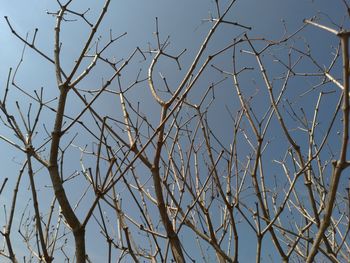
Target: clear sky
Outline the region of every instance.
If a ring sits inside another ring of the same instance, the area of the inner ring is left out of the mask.
[[[150,42],[154,46],[155,17],[158,17],[161,38],[165,39],[169,34],[171,44],[168,50],[178,55],[186,47],[187,51],[180,60],[185,70],[189,67],[189,63],[201,44],[211,24],[203,20],[210,18],[210,14],[215,12],[214,0],[113,0],[99,33],[103,41],[108,41],[110,28],[116,36],[128,32],[110,51],[110,55],[117,60],[124,58],[137,46],[146,51]],[[227,18],[253,28],[248,34],[252,37],[263,37],[271,39],[280,39],[284,33],[284,24],[290,34],[303,25],[303,19],[318,15],[324,24],[331,26],[342,23],[346,11],[341,0],[238,0]],[[9,68],[15,68],[20,59],[23,45],[10,31],[3,16],[7,16],[18,33],[24,36],[28,33],[31,40],[35,27],[39,29],[36,40],[37,45],[49,56],[53,56],[54,17],[46,13],[58,11],[57,2],[53,0],[1,0],[0,15],[0,98],[2,98]],[[27,48],[17,79],[29,92],[44,87],[44,92],[47,99],[56,97],[58,93],[55,83],[54,67]],[[217,89],[217,99],[209,115],[219,137],[229,144],[232,137],[231,133],[232,127],[227,121],[228,115],[226,105],[233,111],[239,109],[239,102],[233,93],[227,94],[232,83],[224,82],[223,87]],[[68,70],[72,67],[89,29],[79,21],[65,23],[62,29],[62,66]],[[0,140],[0,185],[5,176],[10,179],[0,199],[0,204],[8,206],[18,172],[18,168],[24,157]],[[308,27],[300,35],[300,39],[305,39],[313,48],[314,55],[326,65],[331,59],[331,45],[336,45],[336,38],[318,29]],[[244,31],[244,29],[224,24],[215,36],[209,47],[210,51],[217,50],[223,47]],[[158,108],[150,98],[149,91],[145,85],[138,92],[132,93],[132,100],[141,102],[142,111],[149,115],[152,123],[156,124],[159,118]],[[90,10],[86,15],[92,22],[97,17],[103,1],[75,0],[72,6],[78,11]],[[175,85],[183,74],[172,61],[162,61],[156,69],[166,75],[171,85]],[[112,112],[118,109],[113,98],[106,96],[95,103],[100,111],[119,117],[121,112]],[[93,89],[111,72],[101,67],[84,82],[84,88]],[[143,69],[141,76],[145,77],[150,60],[143,64],[133,64],[123,77],[126,83],[132,83],[139,68]],[[255,253],[251,253],[250,245],[252,236],[242,239],[241,262],[250,262],[255,259]],[[291,99],[295,99],[313,84],[302,80],[297,82],[289,94]],[[29,201],[28,181],[25,180],[21,187],[19,207],[24,207]],[[220,80],[222,76],[213,69],[201,79],[199,86]],[[257,98],[253,106],[260,117],[268,107],[261,94],[261,100]],[[215,60],[213,64],[230,71],[230,54],[223,58]],[[38,173],[42,181],[39,188],[43,196],[49,196],[50,189],[44,186],[49,183],[43,174]],[[104,262],[105,251],[98,249],[90,254],[94,262]],[[67,161],[69,171],[79,170],[79,165],[75,164],[79,159],[79,154]],[[278,262],[278,257],[267,248],[263,256],[263,262],[269,262],[270,252],[273,262]],[[8,102],[13,103],[17,100],[26,103],[24,98],[14,90]],[[73,117],[78,111],[78,105],[71,99],[68,109]],[[296,104],[315,104],[315,97],[303,97]],[[94,233],[87,233],[88,249],[96,248],[93,238]],[[49,129],[53,126],[52,114],[44,115],[44,122]],[[13,138],[12,132],[0,125],[0,134]],[[275,139],[275,147],[286,142],[272,133],[271,138]],[[20,238],[15,229],[12,234],[17,246],[21,246]],[[249,83],[251,89],[247,93],[253,95],[258,88]],[[276,157],[272,157],[274,147],[266,156],[272,158],[282,158],[282,152]],[[250,65],[253,61],[241,59],[242,65]],[[248,75],[247,82],[253,83],[254,75]],[[329,100],[333,110],[336,97]],[[198,100],[194,91],[190,98],[194,101]],[[77,139],[80,144],[84,144],[84,136]],[[271,63],[271,68],[277,75],[278,70]],[[15,220],[20,221],[20,210]],[[0,215],[0,222],[4,224],[4,218]],[[337,78],[342,75],[336,69]],[[335,90],[335,87],[328,86],[329,90]],[[194,258],[200,254],[193,252]],[[202,94],[204,88],[198,88]],[[306,106],[306,111],[313,109]],[[271,168],[272,174],[275,168]]]

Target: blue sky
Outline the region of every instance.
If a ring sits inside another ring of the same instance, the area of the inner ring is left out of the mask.
[[[185,71],[189,65],[210,27],[209,23],[205,22],[215,10],[214,1],[206,0],[149,0],[145,1],[133,0],[112,1],[107,17],[98,32],[102,43],[108,41],[109,29],[116,35],[128,32],[108,53],[117,60],[126,58],[136,46],[146,51],[150,42],[154,47],[155,16],[159,19],[160,35],[163,40],[170,34],[170,44],[169,51],[178,54],[186,47],[187,51],[180,60]],[[234,21],[253,28],[248,34],[252,37],[263,37],[271,39],[280,39],[284,34],[283,20],[289,33],[293,32],[303,25],[303,19],[318,15],[323,23],[330,26],[335,26],[325,13],[338,24],[342,23],[345,10],[342,1],[312,0],[238,0],[228,17]],[[30,40],[35,28],[39,28],[36,43],[46,54],[53,55],[54,17],[45,13],[57,11],[57,1],[49,0],[35,0],[31,1],[17,0],[2,0],[0,12],[0,79],[1,87],[5,86],[9,67],[15,68],[21,56],[23,44],[11,34],[3,16],[8,16],[15,30],[23,36],[28,32]],[[27,48],[24,57],[24,61],[18,73],[17,79],[29,92],[44,86],[45,95],[48,100],[57,96],[54,74],[54,67]],[[230,83],[226,81],[216,89],[216,100],[208,115],[219,137],[229,145],[232,138],[232,126],[228,121],[227,105],[233,112],[239,109],[239,103]],[[62,28],[62,65],[68,71],[73,65],[88,31],[88,27],[79,22],[66,22]],[[0,140],[0,163],[5,164],[0,175],[0,184],[4,177],[9,177],[8,184],[0,198],[0,203],[8,206],[19,165],[24,157]],[[294,44],[299,46],[304,38],[312,47],[313,55],[326,65],[331,59],[331,45],[337,45],[337,38],[316,28],[308,27],[299,35],[300,39]],[[142,110],[150,116],[150,121],[156,126],[159,108],[151,99],[149,91],[145,84],[129,94],[133,101],[140,101]],[[302,80],[296,80],[292,89],[288,91],[289,98],[296,101],[295,106],[304,105],[308,113],[312,111],[317,97],[307,96],[299,99],[299,95],[310,88],[315,80]],[[264,92],[260,91],[261,81],[256,75],[250,74],[242,77],[247,84],[247,94],[259,93],[253,104],[258,116],[262,116],[267,108]],[[208,48],[209,52],[222,48],[245,30],[228,25],[223,25],[217,32]],[[155,70],[162,72],[168,78],[170,85],[176,85],[183,72],[177,70],[177,65],[171,61],[163,60]],[[106,95],[96,102],[96,107],[104,114],[111,112],[111,116],[120,117],[120,107],[116,103],[114,97]],[[71,6],[82,12],[88,8],[92,9],[86,14],[90,20],[94,22],[103,1],[83,1],[75,0]],[[83,82],[82,88],[92,89],[97,88],[102,78],[107,78],[112,71],[101,66]],[[208,84],[221,80],[223,76],[212,70],[199,80],[197,89],[189,96],[194,101],[198,100],[197,93],[203,93]],[[143,69],[141,76],[145,77],[146,69],[150,61],[148,55],[146,63],[133,63],[123,76],[124,84],[132,83],[139,68]],[[277,156],[273,155],[276,148],[284,146],[285,142],[278,133],[274,134],[272,130],[270,139],[275,141],[266,155],[266,162],[271,162],[273,158],[283,158],[283,151],[279,152]],[[240,255],[241,262],[251,262],[255,257],[250,246],[253,236],[249,234],[241,242],[242,251]],[[67,173],[79,169],[79,154],[76,148],[67,162]],[[44,186],[49,183],[44,172],[37,172],[41,179],[39,186],[43,198],[50,196],[50,188]],[[212,62],[224,70],[231,70],[230,53]],[[24,181],[20,195],[20,206],[27,203],[29,198],[28,182]],[[73,116],[78,113],[81,105],[72,96],[69,100],[68,111]],[[100,248],[90,254],[94,262],[104,262],[105,251]],[[267,242],[267,248],[263,255],[263,262],[269,262],[269,253],[275,263],[279,260],[276,254],[268,248],[271,244]],[[14,90],[10,93],[9,103],[13,103],[17,100],[27,103],[19,93]],[[93,250],[96,246],[94,240],[94,230],[87,235],[87,247]],[[52,114],[47,112],[42,122],[52,128]],[[239,61],[243,65],[254,64],[253,59],[242,56]],[[338,97],[330,95],[326,104],[333,108]],[[0,134],[11,137],[11,132],[0,125]],[[83,145],[87,139],[84,135],[77,138],[77,144]],[[78,198],[74,192],[77,186],[72,185],[68,187],[72,194],[72,198]],[[279,68],[270,62],[272,73],[278,74]],[[13,237],[21,247],[20,238],[14,229]],[[337,77],[341,77],[338,64],[334,72]],[[270,173],[278,173],[278,168],[271,167]],[[303,140],[303,135],[295,131],[295,136]],[[307,64],[299,67],[306,70],[311,69]],[[333,90],[337,90],[330,85],[322,88]],[[20,209],[18,209],[16,220],[20,220]],[[329,118],[326,105],[325,119]],[[275,54],[279,54],[280,50],[276,47]],[[239,231],[245,232],[248,228],[243,228]],[[199,253],[193,252],[193,256],[197,257]],[[285,53],[281,52],[281,58],[285,57]],[[49,203],[43,203],[43,207],[47,207]],[[140,55],[136,60],[143,60]]]

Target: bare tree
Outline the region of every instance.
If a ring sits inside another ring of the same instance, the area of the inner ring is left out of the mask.
[[[286,30],[277,41],[257,36],[249,26],[230,19],[237,1],[214,1],[214,11],[204,22],[210,24],[210,28],[193,57],[184,50],[173,51],[168,37],[164,37],[156,17],[154,41],[146,47],[137,47],[123,59],[114,59],[110,52],[126,33],[101,32],[101,27],[112,1],[106,0],[95,20],[89,17],[90,10],[78,12],[72,1],[57,1],[58,12],[46,12],[55,19],[53,51],[49,54],[37,42],[38,28],[30,35],[21,35],[9,17],[5,17],[9,30],[24,46],[20,61],[14,71],[10,68],[0,104],[1,116],[1,140],[15,149],[23,160],[16,178],[14,174],[9,175],[14,183],[12,198],[4,206],[5,225],[1,233],[4,239],[0,256],[14,262],[39,262],[93,262],[95,250],[104,249],[105,262],[214,262],[245,262],[241,251],[247,244],[255,246],[256,263],[269,255],[279,262],[344,262],[350,259],[350,192],[346,175],[349,129],[349,77],[348,30],[332,21],[327,26],[316,18],[307,19],[295,31]],[[22,79],[30,77],[22,69],[28,49],[55,70],[56,86],[32,91]],[[77,22],[90,29],[77,58],[68,58],[63,51],[69,40],[62,36],[62,31]],[[329,50],[330,56],[319,57],[303,36],[305,30],[319,30],[323,38],[334,38],[335,47]],[[223,26],[232,28],[232,41],[217,49],[211,44],[216,41],[217,31]],[[169,81],[166,73],[156,74],[164,63],[174,63],[178,68],[176,81]],[[222,105],[218,95],[221,91],[232,98],[232,104]],[[18,227],[18,233],[25,250],[19,248],[13,237],[14,227]],[[90,79],[102,71],[102,82],[91,84]],[[2,178],[0,196],[8,186],[8,178]],[[113,109],[102,108],[104,100],[113,100]],[[143,95],[152,105],[152,112],[145,110]],[[18,197],[29,193],[26,205]],[[218,116],[220,106],[226,108],[226,114]],[[23,98],[13,102],[10,97],[19,95]],[[343,6],[349,10],[349,4],[343,0]],[[108,42],[98,35],[108,36]]]

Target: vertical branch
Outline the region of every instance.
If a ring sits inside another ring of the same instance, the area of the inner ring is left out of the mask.
[[[43,231],[41,223],[41,217],[37,195],[34,178],[34,176],[31,159],[31,151],[33,150],[31,146],[27,146],[27,156],[28,172],[31,188],[32,193],[33,203],[35,214],[35,218],[36,226],[39,236],[39,240],[43,254],[45,262],[49,263],[52,262],[53,258],[51,258],[47,250],[47,246],[46,245]]]
[[[18,193],[19,186],[21,181],[24,170],[27,165],[27,162],[25,162],[22,167],[19,173],[15,187],[14,186],[12,201],[10,213],[8,220],[8,222],[6,225],[3,235],[5,239],[9,254],[9,257],[12,262],[13,263],[18,263],[18,261],[13,249],[13,248],[10,235],[11,235],[11,231],[14,217],[15,213],[16,204]]]
[[[312,263],[317,253],[323,236],[326,230],[329,226],[331,222],[331,218],[335,201],[336,195],[338,188],[340,178],[343,171],[348,165],[347,159],[347,154],[349,134],[349,54],[348,45],[349,33],[337,33],[340,39],[342,48],[343,68],[343,83],[344,93],[342,110],[343,112],[343,125],[342,142],[339,160],[333,162],[333,170],[330,185],[330,189],[327,198],[326,206],[323,218],[312,247],[306,261],[308,263]]]
[[[152,176],[157,200],[157,204],[162,222],[163,223],[168,236],[171,248],[175,261],[181,263],[185,262],[184,256],[182,251],[181,244],[179,238],[177,234],[174,230],[171,222],[167,213],[166,205],[164,200],[163,191],[161,180],[159,162],[160,162],[161,152],[164,142],[163,140],[165,125],[162,125],[158,132],[158,139],[156,147],[156,150],[153,163],[152,171]],[[166,116],[167,111],[166,107],[162,107],[161,119],[160,123],[163,123]]]

